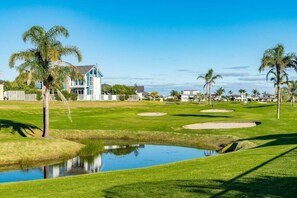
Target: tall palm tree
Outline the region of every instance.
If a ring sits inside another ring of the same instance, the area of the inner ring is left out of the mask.
[[[288,86],[288,88],[287,89],[291,99],[292,108],[294,109],[295,100],[295,96],[297,96],[297,81],[291,80],[293,81],[289,81]]]
[[[17,68],[20,70],[27,70],[33,75],[42,82],[43,106],[43,137],[49,137],[49,95],[51,89],[60,88],[67,77],[80,77],[76,68],[69,63],[62,61],[62,57],[66,55],[74,55],[81,62],[82,57],[80,52],[78,48],[72,46],[64,47],[61,42],[57,38],[60,36],[64,36],[66,39],[69,35],[68,30],[62,26],[54,26],[47,31],[43,27],[37,26],[33,26],[27,31],[23,35],[23,40],[25,43],[29,41],[34,47],[20,52],[14,53],[10,56],[9,65],[12,69],[14,67],[16,61],[20,61],[24,62]]]
[[[211,88],[215,82],[216,79],[221,78],[221,79],[224,78],[220,75],[215,75],[214,77],[213,73],[213,69],[209,69],[209,71],[204,75],[205,76],[201,75],[196,78],[199,79],[201,78],[205,80],[205,83],[203,88],[206,89],[208,97],[208,102],[210,106],[211,104]]]
[[[270,74],[273,74],[275,78],[276,91],[277,97],[277,112],[276,116],[278,120],[280,117],[280,105],[281,99],[280,88],[282,80],[282,76],[287,76],[286,69],[286,68],[293,67],[296,71],[296,67],[294,64],[294,59],[296,58],[295,54],[291,53],[285,54],[285,50],[283,45],[279,44],[274,47],[275,48],[268,49],[264,52],[259,69],[259,73],[260,72],[264,71],[265,67],[270,69],[266,76],[266,80]]]

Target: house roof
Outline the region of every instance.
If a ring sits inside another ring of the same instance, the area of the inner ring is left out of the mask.
[[[86,65],[82,66],[76,66],[76,67],[81,74],[85,74],[89,71],[95,66],[93,65]]]
[[[138,93],[143,92],[144,92],[144,86],[135,86],[137,87],[133,86],[132,87],[132,88],[136,88],[136,90]]]
[[[90,71],[93,67],[96,67],[98,71],[98,72],[102,78],[103,76],[103,75],[97,67],[96,65],[84,65],[80,66],[76,66],[76,67],[80,73],[84,75]]]

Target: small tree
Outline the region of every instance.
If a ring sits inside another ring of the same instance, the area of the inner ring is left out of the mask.
[[[178,100],[177,99],[180,94],[179,92],[175,90],[171,90],[170,95],[171,96],[173,96],[174,100]]]
[[[153,98],[154,102],[155,100],[155,98],[159,96],[159,93],[155,91],[153,92],[150,93],[150,94]]]
[[[120,100],[124,100],[128,99],[130,95],[134,95],[135,93],[134,89],[131,87],[124,85],[116,84],[112,86],[111,93],[114,94],[118,95],[120,96]]]

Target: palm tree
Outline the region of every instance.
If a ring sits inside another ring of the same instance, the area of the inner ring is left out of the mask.
[[[296,71],[296,67],[294,64],[294,60],[296,57],[293,53],[285,54],[284,46],[280,44],[279,44],[274,47],[275,48],[268,49],[264,52],[259,69],[259,73],[260,72],[264,71],[265,67],[270,69],[267,74],[266,76],[266,80],[267,80],[269,75],[273,73],[275,80],[276,91],[277,97],[277,112],[276,116],[278,120],[280,117],[280,105],[281,99],[280,88],[282,81],[282,77],[287,76],[286,69],[286,68],[293,67]]]
[[[260,94],[258,90],[257,89],[253,89],[252,92],[253,96],[259,96]]]
[[[78,78],[81,77],[78,73],[77,69],[69,63],[62,61],[62,57],[66,55],[75,55],[79,62],[83,58],[78,48],[73,46],[65,47],[62,44],[56,37],[63,36],[67,38],[69,35],[68,30],[62,26],[54,26],[47,31],[43,27],[37,26],[33,26],[27,31],[23,35],[23,40],[25,43],[28,41],[35,47],[20,52],[14,53],[10,56],[9,65],[12,69],[14,67],[16,61],[24,61],[18,68],[20,70],[26,70],[33,74],[31,74],[37,77],[42,83],[43,105],[43,132],[42,136],[46,138],[49,136],[49,98],[50,90],[57,89],[61,88],[62,84],[67,77],[74,77]],[[60,66],[63,62],[64,66]]]
[[[295,97],[296,95],[297,97],[297,81],[292,81],[294,80],[290,81],[289,80],[288,87],[287,89],[291,99],[292,108],[294,109]]]
[[[245,89],[240,89],[238,92],[241,94],[242,102],[243,100],[244,97],[243,97],[246,92],[246,90]]]
[[[220,97],[221,99],[222,94],[226,91],[221,87],[217,90],[216,91],[216,95]]]
[[[211,105],[211,87],[212,87],[214,83],[215,85],[215,80],[219,78],[223,78],[221,75],[217,75],[213,76],[213,69],[209,69],[209,70],[204,76],[202,75],[198,76],[197,79],[201,78],[205,80],[205,83],[203,88],[206,89],[209,101],[209,105]]]

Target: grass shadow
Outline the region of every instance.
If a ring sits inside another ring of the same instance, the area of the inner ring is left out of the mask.
[[[246,106],[243,108],[263,108],[273,106],[275,106],[275,104],[266,104],[268,105],[264,105],[252,106]]]
[[[296,186],[297,184],[297,177],[283,177],[266,176],[262,177],[258,177],[229,183],[224,180],[172,180],[166,181],[146,182],[142,182],[124,185],[115,186],[104,191],[105,196],[106,198],[119,197],[222,197],[291,197],[295,197],[297,190]],[[224,192],[229,191],[221,195],[220,192]]]
[[[253,140],[257,140],[270,141],[266,143],[258,146],[258,148],[261,147],[273,146],[282,145],[288,145],[297,144],[297,133],[292,133],[288,134],[276,134],[261,136],[259,136],[251,138],[241,139],[244,140],[248,140],[248,141]]]
[[[36,131],[39,130],[41,131],[41,129],[35,125],[30,124],[26,123],[23,123],[10,120],[0,119],[0,130],[3,130],[1,129],[6,128],[11,129],[11,133],[17,133],[23,137],[34,136],[36,135]]]
[[[208,115],[204,114],[175,114],[172,116],[187,117],[194,117],[209,118],[230,118],[234,116],[222,115],[210,115],[206,114]]]
[[[295,156],[297,147],[294,147],[240,174],[229,180],[202,179],[190,180],[173,180],[149,182],[141,182],[130,184],[114,186],[104,191],[106,197],[149,197],[153,196],[158,197],[236,197],[294,197],[297,193],[297,177],[287,176],[253,176],[248,175],[274,161],[289,154]]]

